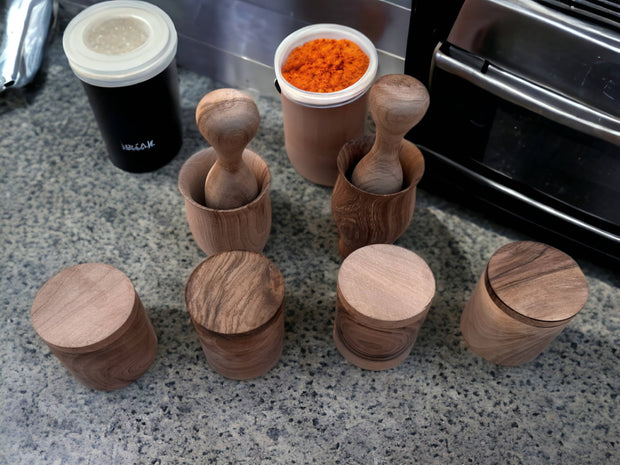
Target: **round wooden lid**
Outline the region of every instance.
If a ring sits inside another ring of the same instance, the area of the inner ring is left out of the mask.
[[[588,288],[584,275],[575,261],[565,253],[545,244],[528,241],[521,241],[507,244],[496,251],[489,261],[486,275],[487,289],[492,299],[507,313],[518,318],[523,317],[534,322],[559,323],[574,316],[585,304],[588,294]]]
[[[73,266],[63,270],[55,275],[44,284],[35,297],[31,310],[31,321],[35,330],[45,342],[60,349],[75,352],[88,352],[105,346],[123,334],[130,319],[135,304],[136,296],[135,290],[129,278],[121,271],[109,265],[97,263],[87,263]]]
[[[185,294],[186,304],[192,319],[206,330],[227,335],[242,334],[257,329],[269,321],[277,312],[284,302],[284,281],[280,270],[269,260],[259,253],[247,251],[228,251],[216,254],[203,261],[192,273],[187,284]]]
[[[414,253],[404,248],[389,244],[375,244],[360,248],[350,254],[343,262],[338,274],[338,292],[348,309],[356,312],[358,318],[373,327],[393,327],[404,326],[415,321],[429,308],[435,293],[435,280],[431,270],[424,260]]]

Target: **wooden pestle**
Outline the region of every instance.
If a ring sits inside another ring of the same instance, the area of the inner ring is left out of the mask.
[[[403,172],[399,159],[401,144],[406,133],[422,119],[429,105],[429,93],[423,84],[411,76],[398,74],[382,76],[373,85],[369,94],[369,101],[370,111],[376,126],[376,136],[374,144],[368,153],[362,158],[353,171],[351,180],[354,185],[365,191],[376,194],[391,194],[400,191],[403,185]]]
[[[246,147],[257,131],[260,118],[256,104],[250,96],[234,89],[217,89],[204,96],[198,104],[196,112],[196,121],[199,131],[216,152],[217,159],[207,175],[205,183],[205,205],[210,208],[219,209],[232,209],[240,207],[255,199],[259,191],[257,179],[244,161],[243,154]]]

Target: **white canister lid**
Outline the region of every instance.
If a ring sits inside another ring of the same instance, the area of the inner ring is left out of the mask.
[[[63,48],[73,71],[83,82],[102,87],[123,87],[143,82],[162,72],[174,59],[177,48],[177,34],[173,23],[169,16],[158,7],[147,2],[130,0],[117,0],[98,3],[87,8],[73,18],[66,28],[63,38]]]
[[[303,105],[313,107],[328,107],[339,106],[355,100],[363,95],[373,85],[378,69],[378,58],[376,48],[369,38],[357,30],[343,25],[324,23],[307,26],[292,33],[281,42],[275,52],[274,61],[275,74],[282,93],[290,100]],[[325,93],[305,91],[290,84],[282,75],[282,67],[293,49],[313,40],[322,38],[327,39],[346,39],[356,43],[369,58],[369,66],[360,79],[350,86],[339,91]]]

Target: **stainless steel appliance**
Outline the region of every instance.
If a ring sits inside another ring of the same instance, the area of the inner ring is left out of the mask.
[[[534,236],[590,257],[608,260],[615,265],[620,264],[620,2],[614,0],[464,0],[435,2],[413,1],[405,71],[423,81],[430,89],[431,106],[424,120],[408,136],[423,149],[428,164],[422,187],[454,193],[517,222]]]

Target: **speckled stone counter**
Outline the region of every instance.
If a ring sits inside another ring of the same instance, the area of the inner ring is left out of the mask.
[[[222,85],[183,69],[179,74],[185,141],[179,156],[155,173],[129,174],[110,164],[85,95],[66,63],[58,36],[48,49],[42,71],[32,87],[0,94],[1,255],[0,291],[0,464],[318,463],[365,464],[407,463],[540,464],[620,463],[620,431],[618,413],[620,382],[620,330],[618,272],[579,259],[591,292],[585,308],[535,362],[509,369],[486,362],[468,349],[459,331],[459,317],[488,258],[501,244],[529,237],[421,189],[412,223],[397,244],[414,251],[428,262],[437,280],[437,294],[411,354],[399,367],[381,372],[364,371],[346,362],[335,348],[332,337],[337,272],[341,262],[330,207],[331,190],[306,181],[293,170],[285,154],[279,101],[255,95],[262,119],[257,135],[249,146],[266,160],[272,172],[273,227],[264,254],[282,270],[285,282],[285,338],[282,359],[268,374],[252,381],[231,381],[220,376],[207,365],[184,303],[184,286],[190,273],[205,257],[190,235],[176,178],[183,161],[205,145],[194,124],[195,105],[205,93]],[[33,330],[28,316],[34,296],[44,282],[61,269],[82,262],[103,262],[117,267],[130,277],[155,327],[159,342],[157,358],[144,376],[126,388],[108,393],[90,390],[73,379]]]

